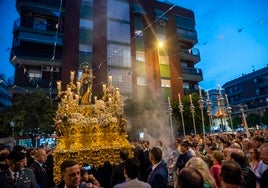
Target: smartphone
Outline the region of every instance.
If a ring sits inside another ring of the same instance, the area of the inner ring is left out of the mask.
[[[87,170],[91,170],[93,168],[89,165],[85,166],[83,166],[83,169]]]

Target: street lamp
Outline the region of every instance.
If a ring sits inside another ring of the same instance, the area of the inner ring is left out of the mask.
[[[139,133],[139,136],[140,140],[144,140],[144,131],[142,129]]]
[[[15,122],[13,120],[10,122],[10,126],[12,129],[12,136],[15,140],[15,131],[14,133]]]

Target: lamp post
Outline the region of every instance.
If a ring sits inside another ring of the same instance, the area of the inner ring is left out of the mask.
[[[15,134],[14,126],[15,128],[15,122],[13,120],[10,122],[10,126],[12,129],[12,137],[14,140],[14,145],[16,143]]]
[[[144,140],[144,131],[142,129],[139,133],[139,136],[140,140]]]
[[[13,120],[10,122],[10,126],[12,129],[12,137],[15,138],[15,131],[14,133],[15,122]]]

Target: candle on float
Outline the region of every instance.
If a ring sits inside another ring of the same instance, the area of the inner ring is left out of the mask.
[[[106,84],[103,84],[102,86],[103,88],[104,93],[106,90]]]
[[[179,100],[179,104],[181,105],[181,97],[179,92],[178,96]]]
[[[206,92],[207,94],[207,99],[210,100],[209,93],[208,89]]]
[[[94,100],[96,104],[97,98],[97,96],[94,96]]]
[[[75,71],[70,71],[70,79],[73,80],[74,78]]]
[[[193,104],[192,100],[192,96],[190,95],[189,94],[190,100],[190,104],[192,105]]]
[[[169,96],[168,99],[168,106],[171,107],[170,98]]]
[[[78,105],[79,103],[79,95],[75,95],[76,104]]]
[[[60,91],[61,91],[61,81],[57,81],[57,90]]]
[[[202,97],[202,93],[200,85],[199,88],[199,96]]]
[[[118,87],[116,87],[116,96],[119,97],[120,95],[120,91]]]
[[[108,100],[109,100],[110,103],[112,100],[110,96]]]
[[[109,81],[109,84],[112,85],[112,76],[110,76],[108,77]]]
[[[67,94],[70,95],[71,93],[71,88],[69,86],[67,89]]]
[[[219,95],[221,95],[221,88],[219,84],[218,87]]]
[[[226,103],[228,107],[229,106],[229,102],[227,94],[225,94],[226,99]]]
[[[79,92],[81,87],[81,84],[78,80],[77,82],[77,92]]]

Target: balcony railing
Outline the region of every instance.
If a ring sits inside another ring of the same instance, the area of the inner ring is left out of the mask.
[[[195,48],[191,48],[193,49],[181,49],[180,48],[179,53],[181,57],[181,59],[184,59],[192,61],[195,63],[199,62],[200,60],[200,54],[199,49]]]
[[[24,17],[26,18],[20,18],[14,21],[14,30],[21,29],[26,29],[33,30],[36,32],[49,34],[54,35],[57,30],[56,25],[57,25],[57,21],[55,20],[46,20],[46,24],[45,22],[42,26],[38,27],[34,21],[34,18],[28,18]],[[64,31],[63,24],[60,24],[59,27],[58,31],[60,36],[62,36]]]
[[[194,68],[184,67],[183,66],[182,71],[183,80],[195,81],[199,82],[203,80],[203,74],[201,69],[197,68]]]
[[[28,6],[33,7],[39,7],[41,6],[45,8],[46,7],[55,8],[53,9],[58,9],[60,6],[61,1],[59,0],[17,0],[16,2],[16,6],[19,10],[20,7]],[[62,0],[62,8],[66,7],[65,6],[65,0]]]

